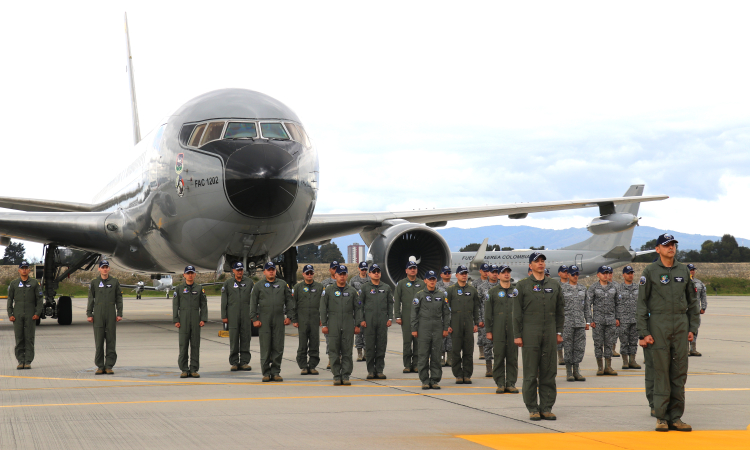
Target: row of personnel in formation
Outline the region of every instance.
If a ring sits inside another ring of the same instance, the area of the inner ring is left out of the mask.
[[[394,320],[402,327],[404,372],[418,372],[423,389],[440,389],[443,361],[448,360],[457,384],[472,384],[474,333],[485,330],[479,341],[499,393],[517,393],[518,347],[523,351],[523,398],[532,420],[556,420],[551,410],[556,400],[556,346],[563,344],[568,381],[585,381],[578,370],[585,350],[585,330],[592,328],[599,374],[617,375],[611,367],[612,351],[619,326],[624,366],[635,367],[636,344],[644,348],[646,363],[646,394],[659,431],[692,429],[680,420],[684,411],[684,387],[687,374],[687,342],[694,343],[706,301],[699,306],[694,270],[675,261],[676,239],[667,234],[659,236],[656,250],[660,257],[645,269],[638,284],[633,283],[634,273],[630,265],[623,270],[624,284],[613,285],[609,266],[601,266],[597,272],[598,282],[587,288],[578,284],[579,271],[576,266],[566,267],[567,279],[561,283],[546,276],[546,257],[537,251],[529,256],[529,276],[512,285],[510,266],[482,267],[489,277],[469,285],[467,267],[458,265],[455,283],[450,281],[450,268],[444,268],[440,278],[431,269],[420,280],[416,262],[407,262],[406,275],[393,289],[382,281],[379,265],[361,266],[362,273],[349,282],[347,266],[331,263],[331,278],[315,283],[313,265],[303,267],[303,280],[292,288],[277,276],[274,262],[265,263],[262,279],[256,283],[245,276],[242,262],[233,264],[233,276],[221,288],[221,319],[229,326],[230,370],[250,370],[251,324],[259,329],[262,381],[284,381],[279,374],[284,347],[284,327],[291,324],[298,329],[299,343],[297,361],[303,375],[316,375],[320,357],[319,327],[326,337],[327,351],[335,385],[349,386],[353,365],[354,337],[363,333],[368,379],[383,379],[388,329]],[[112,374],[117,357],[115,350],[116,326],[123,316],[122,293],[118,280],[109,276],[109,263],[103,259],[99,264],[100,275],[90,283],[87,317],[94,325],[96,374]],[[173,323],[179,330],[179,366],[182,378],[199,377],[200,330],[208,319],[207,300],[201,285],[195,283],[195,267],[186,266],[183,283],[174,290]],[[19,268],[20,278],[12,282],[8,294],[8,312],[16,331],[16,355],[19,369],[31,368],[35,321],[41,313],[42,295],[38,282],[29,278],[29,267],[24,261]]]

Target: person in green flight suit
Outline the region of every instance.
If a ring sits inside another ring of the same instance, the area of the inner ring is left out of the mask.
[[[294,315],[297,319],[299,343],[297,354],[297,362],[302,375],[318,375],[316,368],[320,361],[320,333],[319,328],[321,324],[320,317],[320,305],[323,288],[321,283],[314,281],[314,267],[310,264],[303,266],[303,281],[299,282],[292,290],[295,311]]]
[[[418,292],[412,303],[411,325],[412,335],[419,340],[419,376],[422,383],[422,389],[441,389],[439,383],[442,377],[442,369],[441,358],[443,339],[449,334],[450,320],[450,310],[444,290],[436,288],[437,276],[434,271],[428,270],[424,278],[425,289]]]
[[[424,288],[424,281],[417,277],[418,267],[416,262],[412,261],[408,261],[405,269],[407,277],[399,281],[396,285],[394,293],[394,314],[396,318],[396,323],[401,325],[403,341],[403,362],[404,366],[403,373],[417,373],[418,353],[418,341],[412,336],[410,323],[411,319],[411,305],[416,293]]]
[[[87,321],[93,323],[95,342],[95,363],[97,367],[96,375],[106,374],[110,375],[114,374],[112,369],[117,360],[116,345],[116,323],[122,320],[123,314],[123,298],[119,280],[109,276],[110,267],[107,260],[101,259],[99,263],[99,270],[100,276],[92,280],[89,287],[87,310]],[[105,357],[105,339],[106,341],[106,360]]]
[[[369,280],[361,285],[359,293],[363,311],[363,320],[360,325],[364,329],[366,361],[368,374],[366,379],[386,379],[384,372],[385,356],[387,345],[388,328],[392,325],[394,298],[390,286],[381,282],[381,270],[378,264],[373,264],[369,269]]]
[[[451,322],[449,330],[452,341],[452,353],[451,357],[452,371],[456,379],[456,384],[472,384],[471,377],[473,373],[473,348],[474,340],[473,333],[478,333],[478,327],[485,325],[480,320],[480,301],[478,289],[468,283],[468,268],[463,265],[459,265],[456,270],[457,283],[449,287],[446,291],[451,314]]]
[[[199,379],[200,330],[208,319],[207,300],[201,284],[195,284],[196,271],[194,266],[188,265],[184,270],[184,282],[175,289],[173,299],[173,322],[179,330],[179,351],[178,364],[181,371],[181,378],[193,377]],[[188,360],[188,349],[191,354]]]
[[[335,386],[351,386],[349,379],[353,369],[352,357],[354,341],[354,335],[360,333],[359,324],[363,321],[362,306],[357,290],[347,284],[348,271],[346,265],[340,265],[336,270],[336,283],[326,287],[321,297],[320,312],[323,333],[328,336],[329,354]]]
[[[676,430],[681,431],[692,431],[692,427],[681,420],[685,407],[685,386],[688,368],[688,343],[693,341],[700,324],[700,312],[696,289],[687,266],[676,261],[675,257],[677,240],[671,235],[664,233],[657,238],[656,251],[660,258],[645,268],[640,279],[636,313],[637,326],[640,346],[648,349],[654,385],[653,390],[654,412],[656,416],[656,431]]]
[[[485,328],[487,332],[487,339],[493,343],[494,359],[493,372],[493,378],[497,386],[496,393],[500,394],[506,392],[515,394],[520,393],[515,386],[517,381],[518,369],[518,347],[514,344],[512,313],[514,299],[518,295],[518,291],[511,283],[511,268],[505,264],[498,266],[499,274],[499,284],[488,291],[488,297],[485,301]]]
[[[545,275],[546,258],[542,253],[534,252],[529,255],[529,265],[533,272],[530,276],[519,281],[516,286],[518,293],[513,304],[514,343],[522,349],[523,371],[523,380],[522,395],[531,420],[556,420],[556,416],[551,411],[557,396],[555,378],[557,371],[556,346],[563,341],[562,335],[564,322],[564,300],[559,282]]]
[[[222,322],[228,325],[230,348],[229,360],[230,366],[230,371],[248,371],[252,369],[249,363],[251,359],[250,346],[252,331],[252,323],[250,315],[250,301],[253,288],[253,281],[248,277],[244,277],[244,264],[238,261],[233,264],[232,269],[234,276],[226,280],[221,289],[221,314]]]
[[[34,359],[35,335],[36,320],[40,317],[43,311],[43,297],[40,285],[37,280],[29,277],[30,271],[29,263],[24,260],[19,265],[19,278],[12,280],[8,288],[7,303],[7,311],[9,319],[13,324],[15,335],[15,355],[18,362],[17,369],[31,369],[31,363]]]
[[[251,295],[251,302],[250,317],[254,321],[254,326],[259,329],[259,335],[261,354],[262,382],[273,381],[280,382],[284,380],[280,375],[280,368],[283,355],[285,339],[285,326],[293,323],[298,326],[295,315],[294,300],[290,288],[284,280],[276,277],[276,265],[272,262],[266,262],[263,272],[265,279],[256,283]]]

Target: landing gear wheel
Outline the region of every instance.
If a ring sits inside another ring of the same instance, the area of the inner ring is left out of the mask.
[[[58,325],[70,325],[72,322],[72,302],[70,297],[66,296],[61,296],[58,300],[57,307]]]
[[[141,294],[137,294],[136,297],[136,299],[141,299]]]

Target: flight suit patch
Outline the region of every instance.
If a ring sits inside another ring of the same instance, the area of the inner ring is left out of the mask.
[[[279,285],[278,284],[274,284],[273,287],[274,288],[279,288]]]
[[[534,285],[532,289],[533,289],[534,292],[540,292],[541,290],[541,289],[540,285]]]
[[[311,290],[309,291],[314,293],[318,290],[314,289],[310,289]]]
[[[684,278],[682,277],[675,277],[674,280],[676,282],[680,282],[680,283],[684,282]]]
[[[98,287],[102,288],[104,287],[103,282],[100,282]]]
[[[509,297],[516,297],[518,294],[518,290],[516,289],[514,289],[512,293],[512,294],[509,295]]]
[[[384,289],[380,289],[379,292],[379,293],[383,293],[386,291]]]
[[[351,295],[347,292],[344,292],[343,295],[345,297],[347,297]]]
[[[407,282],[406,285],[406,287],[412,287],[412,283],[411,282]]]
[[[506,296],[506,292],[501,290],[498,295],[499,295],[500,298],[502,298]]]
[[[270,283],[265,283],[264,286],[265,287],[267,288],[271,286]]]
[[[370,294],[376,294],[376,290],[375,289],[371,289]]]
[[[341,292],[340,291],[336,291],[335,290],[334,295],[338,297],[341,296]]]
[[[663,284],[668,284],[670,280],[668,275],[661,275],[660,278],[660,282]]]
[[[419,304],[419,300],[418,298],[414,298],[413,303],[414,305],[418,305]]]
[[[463,295],[467,296],[471,296],[471,292],[468,292]]]
[[[460,289],[458,289],[457,292],[458,295],[462,295],[463,293],[464,292]]]
[[[433,299],[429,296],[425,296],[426,301],[431,302],[432,300]]]
[[[185,294],[189,293],[189,289],[185,288],[183,291],[184,295]]]
[[[551,288],[545,288],[544,291],[546,293],[552,293],[553,291],[553,289]]]
[[[643,276],[640,279],[640,283],[638,284],[642,285],[645,285],[647,280],[645,276]]]
[[[304,287],[303,290],[303,292],[309,292],[309,288],[308,287]]]

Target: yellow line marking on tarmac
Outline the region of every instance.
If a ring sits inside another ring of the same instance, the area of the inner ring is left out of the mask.
[[[621,432],[544,433],[532,434],[458,435],[457,437],[494,449],[513,450],[521,450],[547,448],[553,448],[557,450],[604,449],[671,450],[683,450],[688,448],[692,450],[704,450],[720,448],[724,450],[737,450],[750,448],[750,432],[746,430],[731,430],[729,431],[695,431],[688,433],[673,431],[667,433],[651,431]]]

